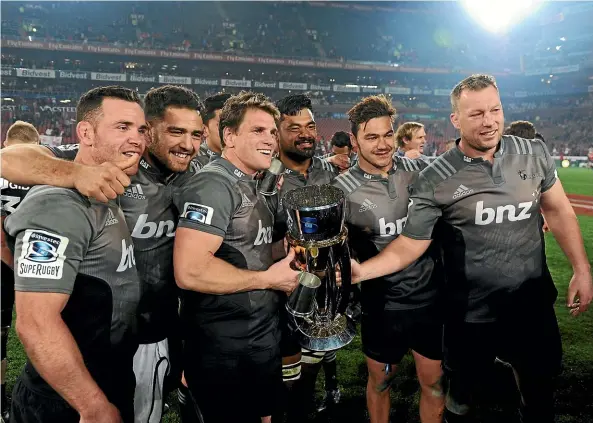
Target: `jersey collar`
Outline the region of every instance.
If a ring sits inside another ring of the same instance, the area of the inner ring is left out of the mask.
[[[227,170],[230,174],[235,176],[239,180],[252,181],[255,179],[255,175],[248,175],[246,174],[234,165],[227,159],[223,157],[221,157],[215,162]]]
[[[220,157],[220,154],[216,153],[210,149],[209,148],[206,142],[204,142],[200,145],[198,154],[202,156],[206,156],[210,158],[212,160],[213,158]]]
[[[388,178],[386,178],[379,174],[370,174],[361,169],[358,163],[357,163],[351,167],[350,170],[351,174],[356,177],[362,181],[387,181]],[[396,169],[396,163],[394,159],[392,169],[387,174],[390,175],[394,173]]]
[[[312,169],[315,169],[321,166],[319,165],[316,163],[317,157],[313,157],[309,166],[307,170],[307,175],[309,175]],[[299,176],[305,177],[299,171],[291,169],[285,166],[284,174],[289,175],[301,175]]]
[[[456,139],[456,146],[451,150],[454,155],[462,161],[469,164],[481,163],[485,161],[482,157],[475,158],[471,158],[467,156],[463,153],[459,147],[459,145],[461,138]],[[494,154],[494,158],[500,158],[505,153],[506,143],[506,136],[502,136],[498,146],[498,150]]]

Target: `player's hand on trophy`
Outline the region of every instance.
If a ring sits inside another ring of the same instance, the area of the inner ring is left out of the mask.
[[[361,266],[359,262],[351,258],[351,262],[352,284],[356,284],[361,282],[360,281],[362,275],[362,271]]]
[[[290,293],[295,289],[298,284],[298,277],[300,272],[295,270],[290,266],[295,257],[295,252],[292,247],[285,258],[271,266],[266,272],[265,270],[268,288],[285,292]]]

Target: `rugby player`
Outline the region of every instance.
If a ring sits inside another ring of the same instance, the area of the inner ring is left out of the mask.
[[[227,99],[220,115],[220,134],[223,148],[221,158],[208,164],[175,191],[175,203],[181,214],[175,240],[174,260],[177,285],[184,290],[181,316],[185,330],[183,367],[188,388],[198,403],[205,422],[269,422],[278,404],[278,395],[282,385],[281,360],[279,341],[278,314],[283,292],[291,292],[297,284],[297,273],[288,266],[294,257],[294,251],[275,265],[272,250],[272,234],[277,206],[277,197],[270,199],[259,193],[255,176],[270,166],[273,152],[277,147],[277,121],[280,116],[276,107],[262,94],[244,92]]]
[[[394,376],[396,368],[406,352],[412,349],[421,388],[420,405],[420,418],[422,423],[441,423],[445,401],[440,388],[442,349],[442,317],[438,309],[437,294],[443,282],[438,246],[432,245],[430,250],[402,271],[385,276],[375,281],[367,281],[362,284],[362,341],[369,374],[366,393],[371,423],[388,423],[390,408],[389,385]],[[349,170],[336,178],[332,184],[342,190],[346,196],[346,221],[352,253],[360,260],[366,260],[376,255],[401,233],[407,218],[409,202],[409,191],[420,170],[427,166],[424,161],[395,156],[393,121],[396,111],[383,95],[366,97],[353,107],[348,113],[353,135],[352,141],[358,148],[360,161]]]
[[[89,199],[75,190],[42,185],[33,187],[18,209],[5,220],[5,228],[14,256],[17,319],[16,329],[28,357],[27,363],[14,388],[10,416],[11,422],[132,422],[134,418],[134,399],[135,379],[132,362],[139,343],[136,332],[140,284],[135,264],[134,247],[123,214],[116,201],[110,201],[106,204]],[[92,89],[81,97],[77,106],[77,135],[81,143],[74,162],[89,166],[99,166],[105,162],[118,163],[127,175],[134,175],[145,147],[147,126],[140,98],[136,92],[122,87],[111,86]]]

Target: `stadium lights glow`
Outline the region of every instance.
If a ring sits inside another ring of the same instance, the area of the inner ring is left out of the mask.
[[[556,46],[556,50],[559,51],[560,50],[562,46]]]
[[[519,22],[536,9],[541,1],[534,0],[463,0],[461,2],[469,15],[488,31],[496,33],[502,32],[509,28],[510,26]]]
[[[560,40],[560,41],[564,41],[562,42],[566,41],[566,38],[565,37],[561,37]]]

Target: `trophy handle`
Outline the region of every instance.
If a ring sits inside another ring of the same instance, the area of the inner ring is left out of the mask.
[[[341,273],[341,291],[340,289],[341,296],[337,308],[337,313],[344,315],[350,299],[350,292],[352,283],[351,260],[350,252],[347,240],[344,240],[340,247],[341,248],[339,261]]]

